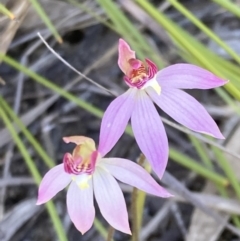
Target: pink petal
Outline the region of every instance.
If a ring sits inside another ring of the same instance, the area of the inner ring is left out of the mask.
[[[165,130],[159,115],[156,110],[152,101],[144,91],[138,91],[138,98],[131,119],[132,126],[135,137],[138,144],[141,150],[151,164],[153,169],[157,174],[161,178],[165,170],[167,164],[168,156],[168,142]]]
[[[67,195],[67,206],[69,215],[76,228],[83,234],[88,231],[91,227],[93,223],[95,215],[95,209],[93,203],[93,193],[92,180],[91,180],[87,183],[89,183],[89,187],[85,189],[81,189],[77,186],[76,182],[72,182],[68,190]]]
[[[172,195],[168,193],[168,191],[159,185],[145,169],[133,162],[129,160],[120,158],[103,158],[100,165],[102,166],[111,173],[114,177],[120,181],[128,184],[148,193],[158,196],[168,198],[166,197],[171,197]]]
[[[122,71],[123,73],[127,74],[127,72],[130,66],[128,61],[131,59],[135,59],[135,51],[132,51],[130,47],[123,39],[119,39],[118,54],[119,52],[118,63],[119,67]]]
[[[63,164],[61,164],[54,167],[47,172],[43,178],[42,182],[41,182],[39,187],[37,205],[43,204],[44,203],[48,201],[55,196],[58,192],[62,190],[70,183],[71,179],[70,175],[64,171],[64,167]]]
[[[105,112],[102,120],[100,132],[100,138],[98,151],[100,152],[102,156],[106,155],[113,147],[122,135],[124,132],[127,124],[130,118],[134,106],[137,89],[131,88],[129,90],[112,101]]]
[[[100,167],[97,167],[93,177],[94,193],[101,212],[103,216],[107,221],[110,225],[116,229],[128,234],[131,234],[128,221],[128,216],[125,201],[121,190],[116,180],[106,171]]]
[[[194,131],[207,134],[220,139],[224,139],[224,138],[215,122],[202,105],[194,98],[188,94],[181,90],[177,89],[171,89],[167,88],[162,90],[160,96],[156,95],[153,90],[149,88],[147,91],[155,103],[164,111],[170,116],[178,122],[183,125]]]
[[[221,86],[227,83],[228,81],[219,78],[210,72],[204,69],[194,65],[188,64],[175,64],[165,68],[158,72],[157,77],[157,79],[161,87],[175,88],[188,89],[209,89]]]

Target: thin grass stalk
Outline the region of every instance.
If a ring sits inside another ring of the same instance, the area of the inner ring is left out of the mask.
[[[214,167],[207,152],[204,144],[202,143],[196,138],[192,136],[189,136],[189,137],[198,153],[205,165],[205,166],[214,171]],[[225,188],[219,185],[215,184],[217,189],[221,196],[226,197],[224,198],[229,198],[229,196]],[[239,228],[240,228],[240,220],[238,216],[236,215],[231,215],[233,221],[235,226]],[[220,152],[217,148],[212,148],[214,147],[210,148],[215,152],[221,153]],[[225,161],[227,161],[226,159]]]
[[[195,148],[198,154],[205,165],[207,167],[210,169],[212,168],[212,165],[211,160],[210,160],[208,155],[204,144],[202,143],[196,138],[194,136],[188,135],[188,137]]]
[[[240,18],[240,9],[238,5],[231,1],[227,0],[211,0],[214,2],[218,4],[223,7],[223,8],[227,10],[236,16]]]
[[[105,11],[114,24],[121,34],[136,50],[137,51],[140,58],[143,59],[147,56],[151,57],[153,61],[155,61],[159,67],[163,68],[163,62],[162,60],[152,49],[144,37],[140,32],[132,23],[122,12],[115,3],[111,0],[97,0],[98,2]]]
[[[213,146],[212,149],[216,157],[218,162],[225,173],[229,180],[231,185],[236,193],[237,196],[240,201],[240,185],[238,180],[228,161],[226,159],[222,152],[216,150]]]
[[[26,127],[14,112],[13,110],[4,99],[0,96],[0,102],[3,107],[12,120],[18,125],[21,131],[25,136],[45,163],[49,168],[50,168],[54,167],[55,163],[48,155],[40,144],[32,134]]]
[[[221,159],[220,163],[223,170],[226,174],[227,175],[229,174],[224,170],[224,166],[223,163],[230,166],[228,163],[228,161],[222,152],[220,151],[216,148],[213,147],[211,148],[213,152],[217,159]],[[233,174],[233,179],[237,179],[234,181],[233,181],[229,178],[231,184],[236,193],[238,198],[240,199],[240,197],[238,193],[240,193],[240,188],[238,180],[236,176],[231,167],[230,168]],[[240,217],[236,215],[231,215],[232,219],[236,227],[240,228]],[[229,197],[229,196],[227,192],[223,187],[217,186],[220,193],[223,197]],[[234,188],[234,183],[237,182],[239,186]],[[219,163],[219,160],[218,161]]]
[[[28,168],[36,183],[36,184],[40,184],[42,178],[30,155],[29,155],[28,151],[25,147],[17,133],[16,133],[14,128],[11,123],[10,119],[8,118],[6,113],[3,110],[3,106],[0,106],[0,117],[1,115],[3,121],[11,134],[14,141],[19,150],[23,157]],[[46,205],[46,207],[51,219],[59,241],[66,241],[68,240],[65,232],[59,217],[57,213],[57,211],[52,201],[49,201]],[[1,105],[1,101],[0,104]]]
[[[193,23],[208,36],[213,40],[220,46],[235,60],[240,64],[240,56],[232,49],[219,37],[209,28],[197,18],[179,2],[176,0],[168,0],[174,7],[186,17]]]
[[[108,232],[102,224],[96,217],[94,220],[94,225],[103,238],[106,240],[108,236]],[[112,237],[111,241],[114,241]]]
[[[9,9],[8,11],[8,7],[7,9],[1,2],[0,4],[0,13],[2,13],[12,20],[16,19],[15,18],[15,16]]]
[[[120,34],[122,33],[118,30],[117,26],[110,23],[105,19],[102,17],[98,15],[92,10],[86,6],[85,6],[86,4],[78,2],[77,2],[74,0],[68,0],[68,2],[85,12],[94,18],[100,23],[104,25],[113,31],[118,33]]]
[[[50,31],[59,43],[62,43],[63,41],[61,37],[56,28],[50,19],[47,15],[45,11],[42,7],[40,3],[39,4],[38,0],[29,0],[31,3],[33,7],[40,17],[45,24],[49,29]]]

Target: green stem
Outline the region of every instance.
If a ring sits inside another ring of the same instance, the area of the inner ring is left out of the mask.
[[[139,198],[139,191],[138,189],[134,187],[132,193],[131,209],[132,227],[132,241],[138,241],[139,239],[139,230],[141,229],[140,224],[139,218],[142,219],[141,217],[142,215],[142,211],[138,210],[138,208],[139,202],[138,204]],[[138,163],[141,166],[143,166],[145,158],[145,157],[142,153],[139,158]]]
[[[0,117],[1,115],[3,121],[11,134],[13,139],[17,146],[24,159],[29,170],[34,179],[37,184],[40,184],[42,178],[35,165],[34,162],[28,152],[17,133],[16,133],[14,128],[11,123],[10,119],[8,118],[6,114],[3,110],[2,106],[0,106]],[[46,203],[47,210],[53,223],[56,233],[58,237],[58,240],[62,241],[66,241],[68,240],[65,232],[59,217],[57,213],[57,211],[52,201],[48,201],[50,202]]]

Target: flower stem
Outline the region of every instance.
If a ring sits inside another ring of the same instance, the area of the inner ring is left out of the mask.
[[[137,188],[133,188],[132,197],[131,214],[132,212],[132,241],[138,241],[139,237],[139,232],[137,218],[138,220],[137,206],[137,202],[138,190]]]
[[[113,227],[111,226],[110,225],[108,232],[107,238],[106,241],[112,241],[113,239],[114,231],[115,231]]]
[[[131,213],[132,221],[132,241],[138,241],[139,239],[139,231],[141,223],[141,216],[140,217],[137,215],[142,215],[142,213],[138,212],[138,203],[139,191],[137,188],[133,188],[132,197]],[[142,154],[141,154],[138,161],[139,165],[143,166],[145,158],[146,157]]]

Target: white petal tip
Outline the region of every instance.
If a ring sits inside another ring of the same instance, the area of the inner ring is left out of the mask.
[[[219,81],[219,83],[215,88],[223,86],[231,81],[229,80],[221,79],[221,81]]]
[[[41,202],[40,200],[37,200],[36,205],[40,205],[44,203],[45,202]]]
[[[77,228],[76,224],[75,227],[83,236],[89,229],[90,228],[86,229],[81,229]]]
[[[224,141],[225,138],[220,131],[215,131],[215,134],[209,132],[201,131],[197,131],[200,133],[208,135],[213,137],[217,139],[223,139]]]
[[[132,233],[130,229],[126,231],[123,232],[129,235],[132,235]]]
[[[220,139],[224,140],[226,138],[220,133],[217,135],[208,134],[217,139]]]
[[[225,80],[223,81],[224,85],[230,82],[230,80]]]
[[[174,197],[174,195],[169,193],[161,197],[164,198],[169,198]]]

